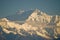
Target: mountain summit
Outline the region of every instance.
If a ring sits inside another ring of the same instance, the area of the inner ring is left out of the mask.
[[[52,17],[53,16],[48,15],[45,13],[37,9],[35,11],[34,10],[30,16],[29,16],[28,20],[36,21],[40,21],[40,23],[49,23]]]

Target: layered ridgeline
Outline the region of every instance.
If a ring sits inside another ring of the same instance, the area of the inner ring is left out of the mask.
[[[18,35],[19,37],[18,37],[16,39],[15,38],[11,36],[11,38],[9,39],[10,40],[10,39],[13,40],[14,39],[14,40],[19,40],[20,39],[20,40],[40,40],[41,39],[41,40],[53,40],[55,37],[56,39],[60,37],[60,16],[57,15],[53,15],[53,16],[49,15],[37,9],[32,12],[32,13],[29,15],[29,17],[26,19],[26,21],[24,22],[24,24],[21,25],[22,24],[16,23],[16,22],[9,20],[7,18],[2,18],[2,19],[0,19],[0,28],[2,28],[2,29],[0,29],[0,30],[3,30],[0,32],[0,34],[4,36],[4,33],[6,34],[5,36],[7,36],[10,37],[10,36],[7,35],[10,35],[12,33],[13,35]],[[8,40],[7,37],[6,40]],[[13,39],[11,39],[12,37]],[[22,37],[22,36],[24,36]],[[12,17],[11,17],[12,18]]]

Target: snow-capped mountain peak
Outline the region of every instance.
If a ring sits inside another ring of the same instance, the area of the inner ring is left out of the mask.
[[[44,23],[45,20],[45,24],[47,21],[49,23],[52,17],[53,16],[48,15],[45,13],[37,9],[36,10],[35,9],[29,17],[28,17],[27,21],[31,20],[34,21],[41,21],[41,23]]]
[[[31,16],[34,17],[35,17],[39,14],[43,14],[39,12],[42,12],[38,9],[36,9],[32,12]]]

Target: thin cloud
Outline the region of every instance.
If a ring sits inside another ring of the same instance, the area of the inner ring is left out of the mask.
[[[24,10],[19,10],[18,9],[17,14],[21,14],[25,12]]]
[[[20,9],[15,13],[20,14],[21,14],[27,11],[33,10],[35,9],[30,8],[32,9],[23,10],[25,9],[21,10],[23,9]]]

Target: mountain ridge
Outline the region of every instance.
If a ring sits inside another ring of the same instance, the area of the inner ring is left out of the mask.
[[[9,20],[6,18],[0,19],[0,25],[5,33],[10,34],[8,33],[18,34],[23,36],[32,35],[30,36],[34,35],[38,35],[44,38],[50,39],[57,38],[58,38],[58,34],[60,34],[60,30],[59,32],[60,28],[60,16],[56,15],[57,16],[52,16],[48,15],[45,13],[37,9],[36,10],[32,12],[32,13],[26,20],[24,24],[22,24],[22,25]],[[2,26],[2,24],[3,24],[3,25]]]

